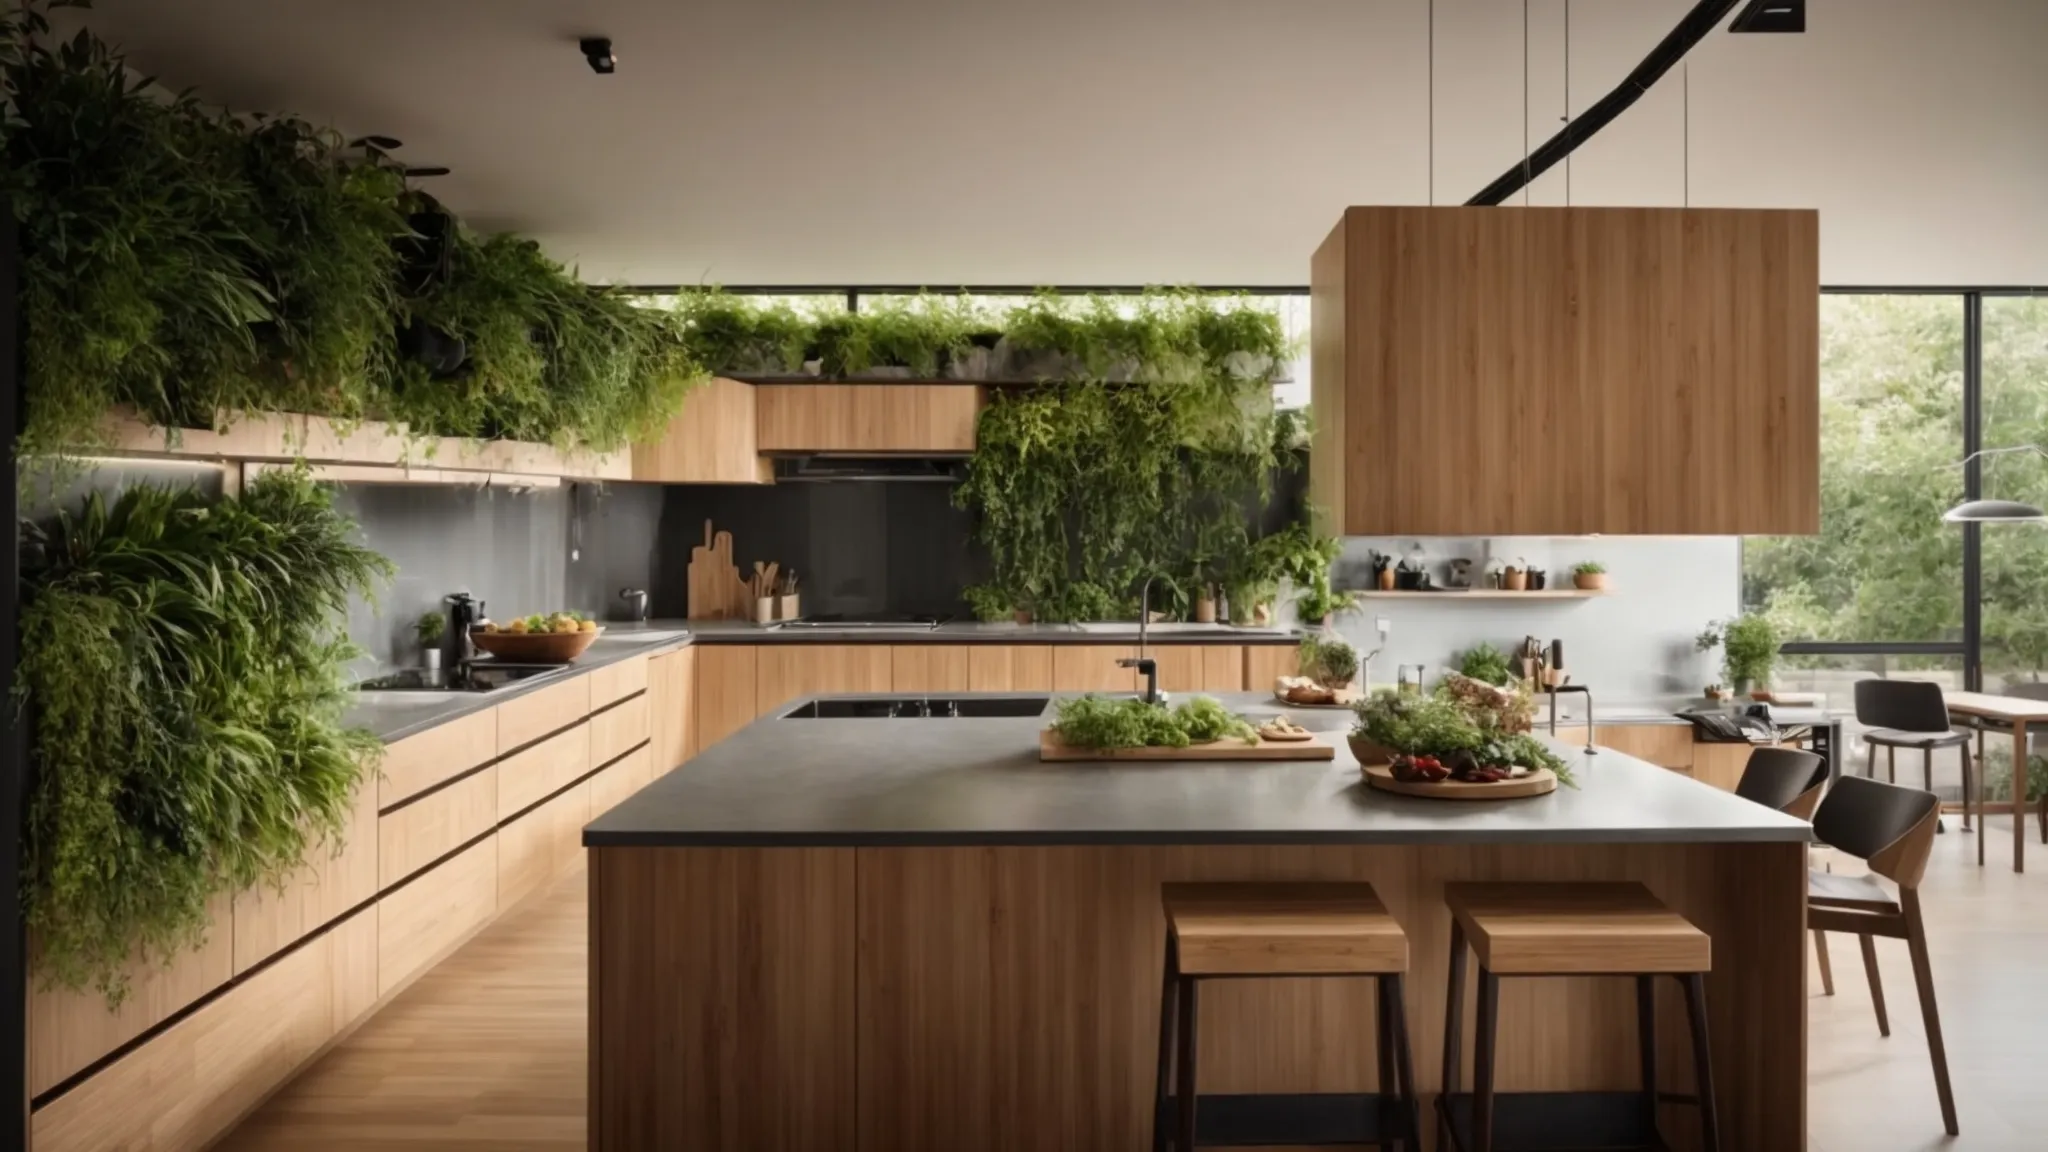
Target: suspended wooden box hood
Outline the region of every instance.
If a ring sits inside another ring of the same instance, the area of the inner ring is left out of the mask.
[[[1333,531],[1348,535],[1801,534],[1818,532],[1818,221],[1813,211],[1643,208],[1352,207],[1312,257],[1313,495]]]

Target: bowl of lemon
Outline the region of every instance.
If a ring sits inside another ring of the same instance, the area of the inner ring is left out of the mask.
[[[504,623],[488,621],[470,629],[470,639],[476,647],[503,661],[515,663],[568,663],[582,655],[603,631],[596,621],[576,612],[557,612],[516,618]]]

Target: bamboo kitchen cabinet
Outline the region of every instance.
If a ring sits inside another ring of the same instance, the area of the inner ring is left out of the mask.
[[[985,403],[985,389],[973,384],[881,383],[804,383],[756,385],[757,447],[760,452],[836,452],[966,454],[975,450],[977,417]]]
[[[668,483],[771,483],[773,465],[761,456],[757,443],[756,387],[728,378],[716,378],[689,393],[679,414],[674,417],[660,440],[632,447],[632,480]]]
[[[1346,535],[1810,534],[1819,531],[1818,220],[1814,211],[1656,208],[1354,207],[1348,209],[1311,259],[1313,441],[1310,490],[1334,533]]]

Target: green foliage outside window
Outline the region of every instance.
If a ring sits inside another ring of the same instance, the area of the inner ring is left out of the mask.
[[[115,1003],[125,994],[128,962],[166,963],[204,938],[214,897],[282,880],[323,844],[336,850],[357,789],[373,778],[378,741],[339,722],[351,699],[344,666],[356,653],[342,627],[350,597],[370,594],[391,567],[355,541],[355,528],[302,473],[271,473],[253,481],[242,496],[214,502],[192,490],[137,485],[110,503],[95,493],[79,514],[30,531],[22,590],[20,688],[36,770],[26,803],[22,888],[26,923],[40,943],[34,966],[44,985],[96,988]]]

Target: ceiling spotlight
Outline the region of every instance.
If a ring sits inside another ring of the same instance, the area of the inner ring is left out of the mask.
[[[1729,31],[1735,33],[1802,33],[1806,31],[1806,0],[1751,0],[1729,25]]]
[[[584,38],[579,41],[580,48],[593,72],[602,75],[612,74],[615,70],[617,59],[612,50],[612,41],[608,38]]]

